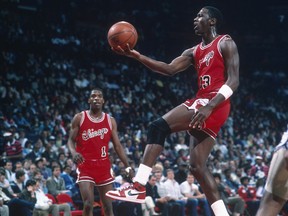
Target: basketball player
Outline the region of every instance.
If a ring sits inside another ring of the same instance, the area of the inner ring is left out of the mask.
[[[83,212],[84,216],[93,216],[94,192],[94,185],[96,186],[99,192],[101,200],[103,204],[104,210],[106,216],[113,216],[112,200],[105,197],[106,192],[113,189],[112,183],[114,182],[114,178],[111,174],[111,166],[108,153],[109,148],[108,144],[111,139],[112,141],[116,152],[120,159],[129,170],[128,160],[125,154],[117,133],[117,125],[115,119],[108,114],[103,112],[102,109],[104,102],[103,93],[101,89],[93,89],[87,102],[91,105],[89,110],[85,110],[75,115],[72,121],[72,126],[68,141],[68,146],[74,160],[77,164],[77,170],[78,176],[76,181],[79,185],[80,190],[84,205]]]
[[[145,185],[149,176],[151,169],[162,150],[166,136],[173,132],[188,130],[191,136],[190,170],[200,184],[216,216],[228,216],[224,203],[220,198],[214,178],[206,166],[206,161],[214,145],[217,134],[229,115],[230,107],[230,97],[237,88],[239,84],[239,57],[237,47],[235,43],[229,35],[219,35],[216,31],[222,20],[222,13],[217,9],[210,6],[206,6],[201,9],[194,20],[194,30],[196,34],[202,37],[202,42],[195,46],[184,51],[181,56],[177,57],[169,64],[155,60],[141,54],[135,50],[131,50],[127,43],[127,49],[124,50],[119,47],[113,49],[116,53],[128,56],[137,60],[155,72],[164,75],[171,76],[183,71],[193,64],[198,73],[198,85],[199,89],[195,97],[187,100],[167,113],[163,116],[150,124],[148,131],[148,138],[147,145],[144,152],[143,161],[138,170],[134,179],[134,184],[125,190],[111,191],[105,194],[109,197],[120,200],[142,203],[145,197]]]
[[[283,133],[282,138],[279,144],[275,148],[270,166],[270,167],[265,187],[265,192],[261,200],[260,206],[256,215],[259,216],[277,216],[281,210],[288,199],[288,152],[288,127],[287,131]]]

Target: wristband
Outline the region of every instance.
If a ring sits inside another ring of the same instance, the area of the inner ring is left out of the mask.
[[[218,93],[222,94],[224,97],[226,101],[233,93],[233,90],[227,85],[226,84],[222,85],[223,86],[219,89]]]
[[[126,169],[125,167],[125,170],[128,174],[130,171],[131,170],[133,169],[131,167],[127,167]]]

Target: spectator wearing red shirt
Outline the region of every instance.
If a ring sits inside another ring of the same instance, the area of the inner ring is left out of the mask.
[[[0,158],[4,160],[9,159],[14,165],[17,161],[21,161],[23,159],[22,148],[21,143],[13,137],[13,133],[9,132],[5,132],[3,135],[4,139],[4,152]]]
[[[241,185],[238,190],[238,193],[241,198],[245,201],[247,206],[247,210],[249,211],[250,215],[256,215],[256,213],[258,209],[260,204],[260,200],[257,198],[256,193],[257,190],[256,187],[252,186],[249,185],[250,178],[247,176],[245,176],[241,178]]]
[[[253,165],[249,171],[249,176],[253,177],[255,181],[256,180],[262,175],[263,172],[265,175],[265,177],[267,177],[269,169],[269,168],[263,161],[263,160],[262,156],[256,156],[255,161],[255,165]]]

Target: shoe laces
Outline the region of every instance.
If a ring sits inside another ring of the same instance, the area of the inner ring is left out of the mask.
[[[131,185],[128,185],[124,187],[121,187],[117,190],[120,191],[127,190],[128,189],[132,189],[133,188],[133,184],[129,184]]]

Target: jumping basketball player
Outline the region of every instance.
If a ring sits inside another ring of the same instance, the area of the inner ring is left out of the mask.
[[[148,130],[148,143],[145,149],[143,160],[134,179],[134,183],[128,188],[116,191],[109,191],[106,195],[114,199],[142,203],[145,198],[145,185],[148,179],[151,169],[162,150],[166,136],[173,132],[188,130],[191,136],[190,170],[200,184],[216,216],[228,216],[224,203],[220,198],[214,178],[206,166],[207,159],[214,145],[217,134],[229,115],[230,109],[230,102],[229,98],[238,87],[239,83],[239,57],[237,47],[235,43],[229,35],[218,35],[217,30],[222,20],[222,13],[217,9],[210,6],[206,6],[201,9],[194,20],[194,30],[196,34],[202,37],[202,42],[195,46],[184,51],[181,56],[177,57],[169,64],[152,59],[139,53],[138,51],[129,49],[129,44],[125,50],[119,47],[113,49],[116,53],[128,56],[137,60],[149,68],[153,71],[164,75],[171,76],[183,71],[193,64],[198,73],[198,85],[199,89],[195,98],[189,99],[182,104],[176,107],[167,113],[162,117],[151,123]]]

